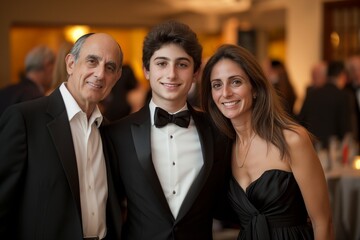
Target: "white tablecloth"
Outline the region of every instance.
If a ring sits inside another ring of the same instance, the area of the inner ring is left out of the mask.
[[[333,213],[333,221],[334,223],[336,240],[360,240],[360,170],[356,170],[349,168],[340,168],[327,173],[326,173],[328,184],[330,196],[330,201]]]

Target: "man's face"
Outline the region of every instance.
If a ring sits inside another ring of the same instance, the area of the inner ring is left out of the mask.
[[[108,35],[99,33],[92,35],[86,39],[80,51],[79,57],[76,61],[72,54],[67,55],[66,59],[67,69],[69,76],[68,82],[66,86],[84,112],[86,112],[90,109],[92,111],[96,104],[105,98],[110,92],[112,88],[120,77],[121,73],[120,62],[120,55],[121,53],[118,45],[113,38]]]
[[[161,47],[159,50],[155,51],[150,60],[149,72],[145,68],[144,71],[146,78],[150,80],[150,84],[152,89],[152,99],[157,105],[169,111],[176,111],[183,107],[186,101],[189,90],[196,76],[194,73],[194,62],[191,56],[188,55],[181,47],[174,44],[169,44]]]

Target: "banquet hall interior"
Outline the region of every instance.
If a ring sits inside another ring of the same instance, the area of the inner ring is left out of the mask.
[[[346,57],[359,50],[360,43],[358,30],[360,21],[359,10],[359,1],[295,0],[140,0],[133,1],[127,0],[112,0],[101,2],[91,0],[87,2],[65,0],[61,2],[35,0],[29,1],[19,0],[3,2],[0,12],[0,33],[2,37],[0,41],[0,66],[0,87],[19,81],[19,75],[24,67],[24,59],[27,52],[33,47],[40,44],[46,44],[57,52],[65,40],[72,42],[82,33],[101,31],[112,34],[123,48],[125,59],[125,64],[129,64],[133,69],[137,78],[143,87],[147,89],[147,83],[143,76],[141,68],[141,51],[143,38],[151,26],[164,20],[173,19],[181,21],[189,25],[198,35],[200,41],[204,47],[203,54],[204,59],[210,56],[221,43],[231,43],[240,44],[251,50],[261,63],[269,59],[278,59],[284,62],[298,97],[295,106],[295,111],[299,111],[303,100],[306,88],[310,83],[310,71],[312,66],[319,61]]]
[[[360,54],[360,1],[356,0],[159,0],[111,0],[99,1],[91,0],[85,1],[73,0],[54,1],[34,0],[14,0],[1,3],[0,16],[0,88],[19,81],[19,76],[24,69],[24,59],[29,50],[38,45],[47,45],[57,54],[65,42],[73,43],[78,37],[87,32],[105,32],[111,34],[122,47],[124,54],[124,63],[131,67],[139,84],[138,90],[131,99],[134,112],[142,106],[149,87],[148,83],[143,75],[141,61],[143,39],[151,27],[165,20],[174,19],[187,24],[196,32],[203,47],[203,59],[209,58],[219,45],[225,43],[238,44],[250,50],[256,57],[260,63],[265,65],[269,59],[276,59],[284,63],[297,97],[293,109],[295,113],[299,112],[303,103],[307,89],[311,84],[311,71],[314,65],[322,61],[345,60],[352,55]],[[331,196],[335,213],[343,232],[350,232],[354,240],[360,240],[360,174],[351,172],[347,175],[342,172],[329,174],[329,185]],[[215,232],[214,239],[235,239],[237,232],[232,230]],[[343,192],[351,192],[351,197],[345,196]],[[343,188],[355,185],[353,190]],[[358,158],[360,169],[360,156],[354,156]],[[352,180],[344,186],[345,182]]]

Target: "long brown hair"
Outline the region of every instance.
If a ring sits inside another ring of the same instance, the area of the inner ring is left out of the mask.
[[[283,132],[285,129],[293,131],[298,124],[286,113],[273,87],[266,78],[262,69],[253,55],[249,51],[242,47],[235,45],[226,44],[219,47],[212,57],[208,60],[204,68],[201,81],[201,105],[204,111],[209,113],[217,127],[225,134],[232,139],[235,139],[236,135],[235,131],[229,119],[224,116],[217,107],[212,97],[210,79],[213,68],[216,63],[223,59],[229,59],[239,65],[247,75],[256,94],[256,98],[253,102],[252,111],[252,128],[260,137],[273,144],[279,149],[282,157],[289,157],[289,150]]]

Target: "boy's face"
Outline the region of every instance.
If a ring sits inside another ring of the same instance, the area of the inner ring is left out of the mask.
[[[152,91],[152,98],[155,104],[163,108],[168,111],[173,112],[178,110],[184,106],[187,98],[187,95],[193,82],[195,81],[197,73],[194,73],[194,62],[191,56],[188,55],[180,46],[171,43],[162,46],[159,50],[155,51],[150,60],[149,72],[144,68],[145,77],[149,80]]]

